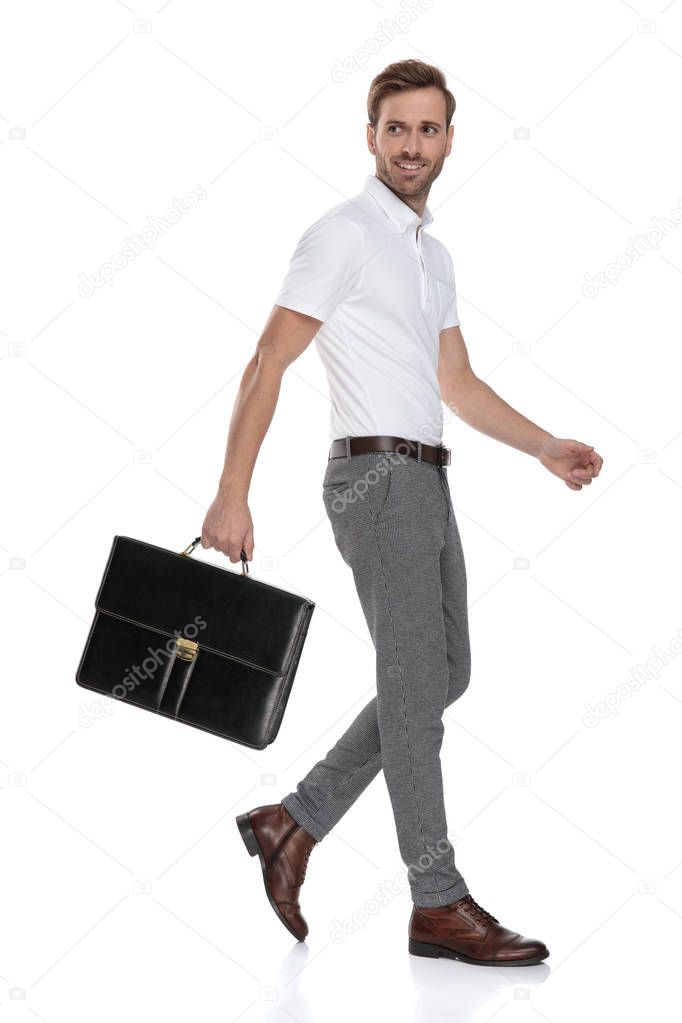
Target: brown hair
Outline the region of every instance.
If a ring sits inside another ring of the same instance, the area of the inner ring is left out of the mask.
[[[444,93],[446,104],[446,130],[449,126],[456,107],[455,97],[447,87],[445,76],[439,68],[416,59],[410,58],[389,65],[373,79],[370,86],[367,103],[368,120],[374,128],[378,122],[381,101],[387,94],[408,89],[436,86]]]

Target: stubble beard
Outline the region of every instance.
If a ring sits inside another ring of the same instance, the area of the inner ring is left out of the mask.
[[[394,170],[394,156],[387,158],[377,152],[375,157],[376,161],[376,176],[386,184],[403,200],[422,198],[426,201],[432,184],[439,175],[442,169],[445,157],[442,153],[433,164],[426,166],[423,180],[416,178],[412,181],[400,177],[398,172]]]

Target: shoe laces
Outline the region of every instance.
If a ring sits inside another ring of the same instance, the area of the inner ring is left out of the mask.
[[[469,906],[475,914],[481,916],[485,920],[489,920],[499,924],[499,920],[477,903],[470,894],[463,898],[465,898]]]
[[[307,849],[304,855],[303,865],[299,883],[299,886],[302,885],[305,879],[308,862],[313,847],[311,844]]]

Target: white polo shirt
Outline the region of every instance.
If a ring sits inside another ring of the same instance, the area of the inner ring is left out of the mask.
[[[439,332],[458,323],[453,262],[444,244],[424,232],[434,219],[427,204],[422,219],[373,173],[359,194],[334,206],[308,227],[298,241],[275,304],[313,316],[323,322],[314,339],[327,373],[331,400],[329,427],[330,440],[344,436],[393,435],[437,445],[442,442],[442,402],[438,382]]]

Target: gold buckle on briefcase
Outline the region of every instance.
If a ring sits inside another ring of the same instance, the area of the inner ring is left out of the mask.
[[[187,661],[192,661],[196,659],[198,650],[198,643],[181,636],[176,636],[176,648],[175,652],[177,657]]]

